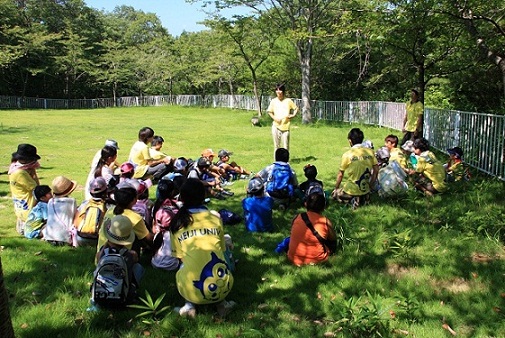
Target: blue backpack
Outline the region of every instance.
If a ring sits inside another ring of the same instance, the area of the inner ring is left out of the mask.
[[[272,171],[267,180],[266,185],[266,192],[272,197],[282,199],[288,198],[293,196],[294,189],[292,183],[293,173],[289,164],[276,162],[275,161]]]

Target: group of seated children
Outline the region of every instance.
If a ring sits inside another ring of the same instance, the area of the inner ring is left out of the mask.
[[[388,135],[385,140],[385,146],[389,152],[388,165],[384,169],[392,165],[399,180],[406,180],[405,176],[409,175],[414,187],[428,196],[446,191],[449,183],[457,181],[464,181],[468,180],[470,176],[468,170],[462,161],[463,153],[461,147],[457,147],[446,149],[449,156],[447,163],[443,164],[430,149],[429,141],[424,138],[419,138],[412,141],[407,141],[400,149],[396,147],[399,139],[394,135]],[[379,180],[380,186],[383,186],[384,181]],[[401,167],[402,171],[396,170]],[[379,176],[382,173],[380,169]],[[386,177],[391,178],[391,176]]]
[[[213,164],[214,152],[210,149],[205,149],[195,163],[182,157],[175,159],[161,152],[164,139],[155,135],[150,127],[140,129],[139,140],[132,148],[129,161],[118,166],[117,159],[118,142],[108,140],[92,165],[85,188],[87,197],[80,207],[71,195],[77,187],[76,182],[64,176],[55,177],[50,186],[39,184],[36,170],[39,166],[35,147],[27,144],[19,145],[9,169],[10,180],[19,181],[12,190],[17,220],[17,229],[29,238],[41,238],[55,245],[93,246],[97,247],[95,280],[106,279],[107,271],[100,262],[109,256],[123,256],[131,289],[135,291],[144,271],[138,262],[142,247],[149,248],[152,253],[151,265],[156,268],[178,271],[176,277],[178,291],[187,303],[177,310],[181,316],[195,316],[195,304],[217,304],[218,314],[225,315],[236,303],[224,300],[234,283],[232,274],[234,267],[231,251],[233,244],[229,237],[225,237],[219,215],[204,206],[208,197],[224,198],[234,194],[221,187],[232,180],[249,178],[253,174],[230,160],[231,152],[223,149],[218,153],[219,161]],[[372,145],[364,145],[364,133],[358,128],[353,128],[347,135],[351,149],[343,154],[332,197],[341,202],[350,203],[354,209],[368,201],[370,192],[374,189],[384,196],[404,192],[406,184],[394,185],[393,180],[406,182],[406,175],[412,175],[415,188],[429,195],[446,191],[448,181],[458,181],[468,177],[462,162],[463,151],[458,147],[449,149],[450,159],[444,166],[429,149],[429,142],[423,138],[408,142],[399,149],[397,136],[389,135],[385,138],[385,146],[375,154]],[[327,261],[336,238],[331,221],[321,215],[327,204],[322,181],[317,179],[317,168],[310,164],[303,167],[306,180],[299,187],[296,175],[289,163],[289,150],[280,147],[275,153],[275,161],[253,176],[247,185],[247,197],[242,200],[246,229],[252,232],[273,231],[272,209],[277,206],[284,211],[295,198],[301,198],[307,210],[293,218],[291,235],[282,242],[278,251],[286,251],[288,259],[295,265],[313,264]],[[103,292],[104,284],[96,283],[93,296],[97,304],[105,304],[109,301]],[[149,189],[153,183],[158,184],[154,203],[149,200]],[[205,285],[216,285],[217,290],[208,290]],[[26,187],[27,194],[20,187]]]
[[[413,186],[418,190],[429,196],[446,191],[448,182],[467,180],[469,175],[462,162],[463,151],[458,146],[447,150],[450,156],[449,161],[446,165],[439,161],[430,149],[429,142],[424,138],[419,138],[412,141],[407,141],[402,147],[398,148],[398,137],[394,135],[388,135],[385,139],[385,145],[374,153],[372,143],[365,145],[363,132],[357,128],[352,128],[347,137],[352,148],[343,154],[340,167],[332,197],[340,202],[350,203],[353,208],[368,202],[371,191],[377,191],[381,197],[401,195],[408,190],[407,182],[411,181]],[[344,181],[344,173],[346,173],[346,178]]]

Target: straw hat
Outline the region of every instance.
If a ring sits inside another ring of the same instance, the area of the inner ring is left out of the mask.
[[[214,158],[216,154],[214,153],[212,149],[208,148],[209,149],[204,149],[202,152],[201,156],[206,157],[214,156]]]
[[[70,194],[74,191],[77,186],[77,182],[69,179],[63,176],[58,176],[52,180],[52,186],[53,194],[57,196],[66,196]]]
[[[105,235],[109,242],[120,245],[128,246],[133,244],[135,237],[132,224],[129,218],[123,215],[116,215],[108,222],[104,223],[105,229]]]

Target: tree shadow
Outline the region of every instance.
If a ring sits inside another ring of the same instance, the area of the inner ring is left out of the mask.
[[[312,156],[305,156],[307,157],[299,158],[290,159],[290,163],[297,164],[304,162],[316,161],[317,159],[316,157]]]

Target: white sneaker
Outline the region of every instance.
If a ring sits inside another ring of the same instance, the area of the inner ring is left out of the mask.
[[[223,317],[227,315],[233,308],[236,304],[236,302],[232,301],[227,301],[225,300],[218,304],[217,305],[217,311],[219,315],[219,316]]]
[[[175,307],[173,311],[179,313],[180,316],[185,317],[195,318],[196,316],[196,309],[192,306],[194,305],[186,303],[183,307]]]

